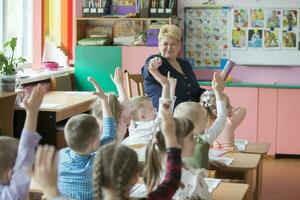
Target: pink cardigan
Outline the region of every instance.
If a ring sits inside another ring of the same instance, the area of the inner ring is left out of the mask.
[[[245,117],[247,112],[245,108],[241,107],[240,107],[236,109],[235,109],[231,117],[227,117],[227,121],[224,129],[220,135],[218,136],[213,145],[214,149],[219,149],[234,150],[234,132],[237,127],[241,124]]]

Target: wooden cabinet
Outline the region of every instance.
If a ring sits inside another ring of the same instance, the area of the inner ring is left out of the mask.
[[[258,88],[242,87],[226,87],[224,92],[229,96],[231,103],[234,107],[245,107],[247,110],[247,114],[244,120],[238,127],[235,132],[235,137],[237,138],[241,138],[246,139],[250,141],[255,142],[257,141],[257,120],[258,106],[257,108],[258,102]]]
[[[300,105],[299,107],[300,99],[300,89],[278,89],[278,102],[277,125],[277,132],[276,149],[276,153],[281,154],[300,154]]]
[[[278,89],[276,88],[259,88],[258,105],[258,121],[257,138],[257,142],[265,143],[269,143],[270,145],[269,152],[267,152],[273,156],[276,152],[276,139],[277,107],[277,99]]]

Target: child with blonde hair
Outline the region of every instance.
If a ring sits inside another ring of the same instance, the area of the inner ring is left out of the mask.
[[[150,97],[146,96],[138,96],[130,99],[130,112],[132,120],[129,127],[129,137],[124,140],[122,144],[147,144],[153,132],[155,125],[160,122],[157,115],[157,111],[152,104]],[[159,73],[159,72],[155,66],[159,65],[159,61],[155,60],[153,66],[149,66],[149,71],[154,78],[161,84],[162,88],[162,92],[160,100],[165,101],[171,101],[170,112],[172,113],[174,105],[175,99],[174,94],[177,81],[169,76],[169,72],[166,77]]]
[[[217,138],[212,146],[216,149],[235,150],[236,150],[236,148],[234,144],[234,130],[239,126],[237,125],[241,124],[245,117],[247,112],[245,108],[241,107],[235,108],[237,109],[232,110],[233,108],[231,104],[230,105],[230,100],[228,96],[225,94],[223,94],[224,99],[226,103],[227,113],[227,118],[226,122],[225,127],[221,133]],[[217,118],[216,113],[216,98],[215,94],[210,92],[211,93],[207,93],[203,94],[203,98],[201,98],[201,103],[208,113],[209,124],[212,124],[216,119]]]
[[[20,141],[14,138],[5,136],[0,136],[0,200],[12,200],[27,199],[30,182],[30,178],[27,173],[31,170],[33,165],[35,148],[36,148],[41,138],[36,132],[37,123],[39,108],[42,102],[45,92],[45,88],[44,88],[39,85],[34,88],[29,98],[27,96],[23,102],[26,112],[26,117],[24,127],[21,136]]]
[[[186,102],[179,104],[176,108],[174,112],[174,117],[184,117],[190,119],[194,124],[195,128],[193,133],[198,136],[196,138],[197,142],[193,157],[183,159],[195,169],[199,169],[203,168],[208,169],[209,165],[209,159],[208,155],[210,147],[221,132],[224,128],[226,121],[226,116],[227,114],[226,109],[225,102],[222,97],[222,93],[224,89],[224,82],[219,73],[214,73],[214,77],[212,81],[212,85],[213,91],[216,96],[216,102],[217,118],[212,124],[208,124],[205,109],[199,104],[191,102]],[[202,94],[201,98],[207,93],[211,91],[207,91]]]
[[[117,89],[119,97],[112,93],[105,94],[107,95],[108,104],[110,107],[112,114],[112,115],[116,121],[117,142],[121,142],[123,139],[131,120],[129,110],[129,101],[126,93],[125,90],[123,82],[123,73],[120,67],[119,67],[115,69],[114,76],[110,74],[110,77]],[[91,108],[92,110],[92,115],[96,117],[100,122],[100,125],[103,118],[103,113],[101,104],[101,100],[98,98],[93,104]]]
[[[88,114],[83,114],[77,115],[69,119],[65,127],[65,137],[68,147],[60,150],[59,155],[58,174],[59,172],[58,183],[58,187],[61,194],[74,199],[93,199],[92,179],[93,165],[93,161],[95,156],[95,152],[99,146],[99,144],[103,145],[116,140],[116,129],[115,120],[112,116],[111,110],[110,110],[107,97],[99,85],[93,78],[89,77],[88,79],[94,86],[97,91],[93,93],[100,99],[103,115],[101,131],[100,126],[96,118]]]

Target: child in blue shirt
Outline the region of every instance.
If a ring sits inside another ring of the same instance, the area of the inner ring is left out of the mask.
[[[88,200],[93,198],[92,176],[93,172],[93,163],[95,152],[99,146],[99,144],[103,145],[115,140],[116,138],[116,125],[107,101],[107,97],[99,85],[93,78],[89,77],[88,80],[93,84],[97,91],[93,93],[100,99],[103,113],[103,121],[100,125],[94,116],[87,114],[80,114],[69,119],[64,130],[65,137],[68,147],[60,150],[59,154],[58,175],[58,188],[60,193],[64,196],[74,199],[83,199]],[[99,139],[101,135],[101,139]]]

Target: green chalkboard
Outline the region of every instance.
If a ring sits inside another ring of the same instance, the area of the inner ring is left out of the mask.
[[[87,76],[93,76],[98,82],[101,86],[105,92],[115,92],[117,95],[116,89],[113,83],[110,78],[110,74],[113,74],[116,67],[121,66],[122,62],[122,50],[120,47],[88,46],[77,46],[75,49],[75,82],[77,90],[82,91],[93,91],[94,89],[92,85],[87,80]]]

